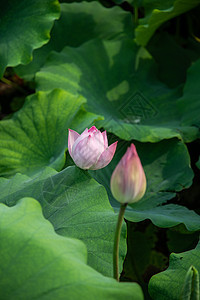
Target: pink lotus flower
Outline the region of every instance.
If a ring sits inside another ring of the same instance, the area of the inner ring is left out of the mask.
[[[133,203],[138,201],[142,198],[145,193],[146,189],[146,179],[145,174],[134,144],[131,144],[122,158],[116,167],[111,177],[111,191],[116,200],[122,203]]]
[[[94,125],[88,131],[87,127],[80,136],[76,131],[69,129],[68,140],[68,147],[69,153],[73,160],[75,164],[79,167],[83,169],[97,170],[103,168],[109,164],[113,157],[117,146],[117,142],[113,143],[108,148],[108,143],[106,131],[101,133]]]

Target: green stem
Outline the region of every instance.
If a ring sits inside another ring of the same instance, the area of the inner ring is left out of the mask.
[[[12,86],[17,89],[24,94],[26,94],[26,93],[23,88],[22,88],[18,85],[10,80],[4,77],[3,76],[0,80],[4,83],[10,86]]]
[[[138,8],[136,5],[134,8],[134,21],[135,25],[138,25]]]
[[[3,82],[9,85],[13,85],[12,81],[11,81],[6,78],[2,77],[1,80]]]
[[[121,230],[124,217],[125,210],[127,206],[127,203],[123,204],[121,204],[119,213],[118,218],[115,234],[114,242],[113,255],[113,276],[118,282],[119,280],[119,246]]]

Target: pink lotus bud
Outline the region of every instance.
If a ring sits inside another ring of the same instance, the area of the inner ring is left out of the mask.
[[[115,199],[121,203],[133,203],[138,201],[142,198],[145,193],[146,187],[146,179],[145,174],[134,144],[131,144],[122,158],[116,167],[111,177],[111,190],[113,195]]]
[[[101,133],[94,125],[88,131],[87,127],[80,136],[76,131],[69,129],[68,142],[68,147],[69,153],[73,160],[75,164],[79,167],[83,169],[97,170],[103,168],[109,164],[113,157],[117,146],[117,142],[113,143],[108,148],[108,143],[106,131]]]

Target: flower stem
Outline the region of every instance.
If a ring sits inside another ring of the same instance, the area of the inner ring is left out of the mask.
[[[125,210],[127,205],[127,203],[123,204],[121,204],[119,213],[118,218],[115,234],[114,242],[113,255],[113,276],[118,282],[119,280],[119,246],[121,230],[124,217]]]

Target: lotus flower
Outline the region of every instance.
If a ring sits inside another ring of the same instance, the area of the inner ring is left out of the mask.
[[[83,169],[97,170],[103,168],[109,164],[113,157],[117,146],[117,142],[113,143],[108,148],[108,143],[106,131],[101,133],[94,125],[88,131],[87,127],[80,136],[76,131],[69,129],[68,140],[68,147],[69,153],[73,160],[75,164],[79,167]]]
[[[139,201],[143,196],[145,192],[146,188],[146,179],[145,174],[134,144],[131,144],[122,158],[116,167],[111,177],[111,191],[116,200],[122,203],[133,203]]]

